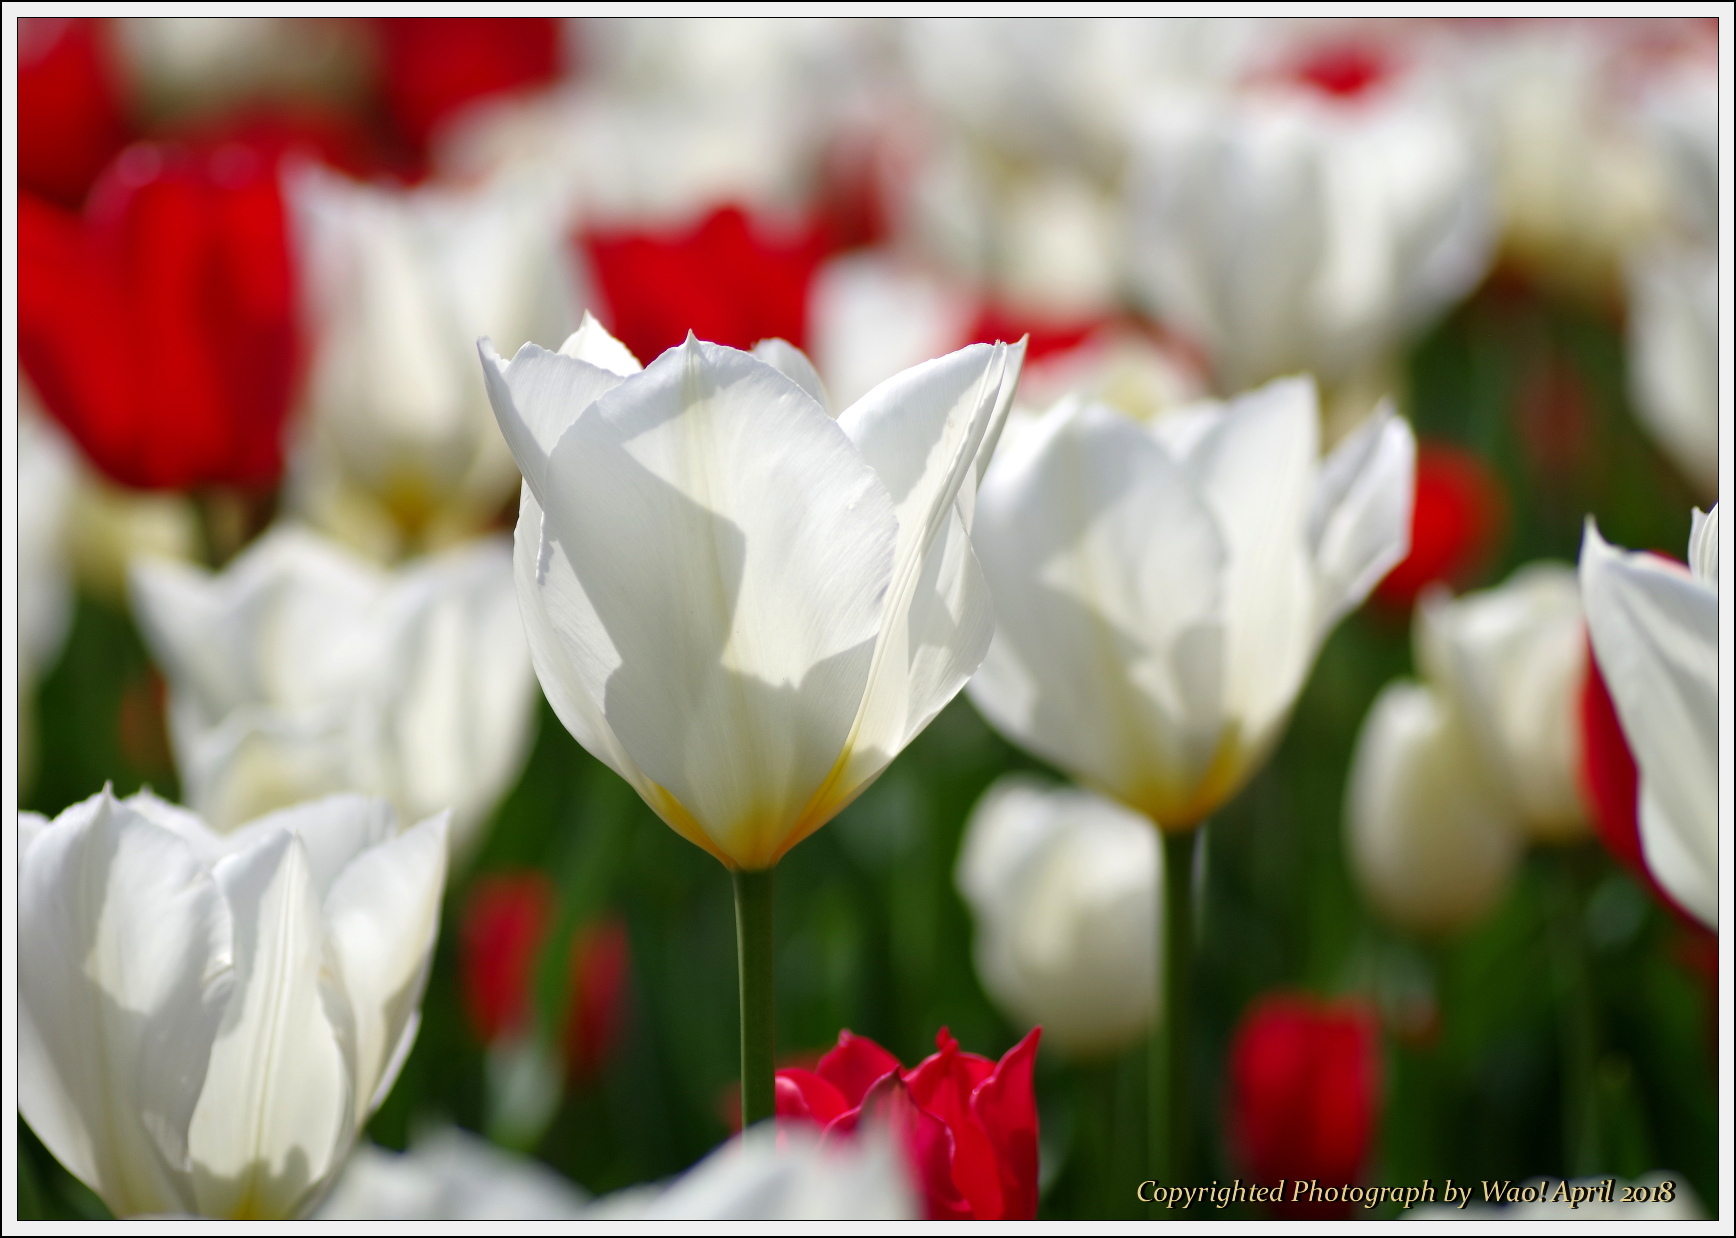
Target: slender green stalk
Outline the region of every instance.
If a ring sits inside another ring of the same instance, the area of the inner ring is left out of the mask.
[[[1163,863],[1164,883],[1158,963],[1159,1019],[1150,1042],[1149,1082],[1149,1146],[1154,1176],[1163,1184],[1189,1184],[1192,1167],[1191,1144],[1191,1099],[1188,1093],[1188,1044],[1194,921],[1192,879],[1199,829],[1163,834]]]
[[[775,1115],[775,1021],[773,903],[773,869],[733,872],[737,925],[741,1035],[741,1096],[743,1129]]]

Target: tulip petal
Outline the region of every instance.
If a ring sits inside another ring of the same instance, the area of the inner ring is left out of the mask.
[[[898,527],[885,488],[838,427],[795,383],[750,355],[690,339],[594,403],[565,433],[550,460],[546,522],[613,648],[586,652],[594,667],[615,661],[607,682],[584,684],[633,761],[665,794],[653,803],[667,819],[685,814],[739,867],[767,867],[811,817],[836,811],[816,801],[844,750],[864,691],[887,597]]]
[[[507,364],[486,338],[478,342],[487,393],[500,429],[526,482],[540,500],[544,499],[549,457],[564,432],[585,409],[624,380],[624,376],[590,358],[600,355],[613,365],[624,364],[605,345],[578,340],[585,330],[583,325],[557,354],[527,342]]]
[[[1038,1153],[1038,1117],[1034,1100],[1034,1064],[1042,1028],[1034,1028],[1001,1058],[990,1077],[975,1088],[970,1101],[971,1109],[993,1147],[999,1171],[1004,1218],[1012,1220],[1036,1219],[1039,1176]]]
[[[901,1065],[892,1054],[867,1037],[855,1035],[846,1029],[840,1032],[838,1044],[823,1056],[817,1065],[815,1074],[837,1087],[850,1107],[858,1107],[871,1087],[889,1073],[901,1071]]]
[[[21,939],[30,944],[18,957],[19,1111],[52,1153],[121,1216],[188,1211],[193,1203],[187,1179],[187,1133],[228,993],[231,921],[216,884],[186,844],[103,791],[40,829],[20,858],[18,922]]]
[[[1718,506],[1714,505],[1709,513],[1703,513],[1697,508],[1692,511],[1692,525],[1688,553],[1688,562],[1696,580],[1717,591],[1719,561]]]
[[[823,1127],[853,1107],[833,1084],[813,1072],[796,1068],[783,1068],[776,1072],[776,1114],[779,1119],[806,1119]]]
[[[608,332],[587,310],[583,315],[580,327],[567,338],[558,351],[562,355],[584,361],[624,378],[641,371],[644,366],[626,346]]]
[[[1407,554],[1415,483],[1415,440],[1407,422],[1393,414],[1390,404],[1383,402],[1366,422],[1342,441],[1323,461],[1311,497],[1307,537],[1313,555],[1317,585],[1315,641],[1319,644],[1345,614],[1362,602],[1380,579]]]
[[[1474,743],[1450,708],[1428,686],[1402,681],[1389,684],[1375,700],[1358,735],[1349,777],[1346,814],[1349,853],[1363,893],[1385,917],[1402,927],[1422,933],[1446,933],[1464,928],[1489,911],[1504,892],[1523,845],[1523,831],[1506,799],[1488,781]]]
[[[1213,516],[1180,469],[1142,427],[1109,408],[1057,405],[990,469],[980,496],[974,541],[993,594],[997,625],[990,651],[969,686],[972,699],[995,726],[1032,750],[1168,825],[1192,824],[1196,794],[1218,761],[1224,713],[1219,585],[1226,553]]]
[[[1647,861],[1659,883],[1683,906],[1710,927],[1716,927],[1717,785],[1717,594],[1679,566],[1653,555],[1618,552],[1605,543],[1589,519],[1580,554],[1580,584],[1595,654],[1641,772],[1641,834]]]
[[[355,1120],[359,1127],[379,1104],[391,1083],[387,1068],[400,1064],[407,1051],[406,1037],[413,1035],[436,935],[446,870],[447,814],[442,813],[364,851],[339,874],[324,897],[323,913],[354,1022]]]
[[[310,1193],[346,1151],[352,1132],[352,1076],[344,1045],[352,1036],[343,999],[330,972],[322,917],[304,846],[294,835],[279,832],[220,862],[212,872],[231,906],[235,924],[234,987],[219,1035],[210,1050],[209,1069],[188,1133],[197,1210],[207,1216],[237,1218],[294,1216],[311,1202]]]
[[[1243,744],[1255,753],[1263,752],[1288,714],[1316,649],[1312,626],[1297,619],[1314,612],[1315,588],[1303,537],[1318,460],[1318,415],[1313,382],[1305,378],[1276,381],[1229,402],[1217,424],[1191,449],[1186,462],[1216,520],[1225,548],[1223,587],[1225,694],[1230,713],[1241,722]]]
[[[752,354],[792,380],[830,414],[834,410],[823,381],[810,360],[800,349],[779,337],[758,341],[751,350]]]

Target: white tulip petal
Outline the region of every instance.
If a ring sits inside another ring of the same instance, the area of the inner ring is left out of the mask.
[[[624,378],[641,371],[644,365],[621,342],[610,334],[587,310],[579,327],[562,344],[559,353],[591,364]]]
[[[447,815],[443,813],[370,848],[345,867],[324,896],[323,913],[354,1023],[354,1080],[355,1122],[364,1123],[380,1100],[388,1071],[402,1062],[420,1005],[437,930],[446,870]]]
[[[1409,426],[1384,400],[1372,416],[1333,450],[1322,463],[1311,500],[1307,538],[1313,554],[1318,585],[1316,639],[1321,642],[1343,616],[1362,602],[1382,577],[1408,553],[1415,484],[1415,438]]]
[[[667,817],[685,812],[722,853],[751,868],[773,863],[789,824],[803,817],[841,756],[861,700],[890,582],[898,526],[882,483],[823,409],[781,373],[743,353],[690,339],[593,405],[568,429],[550,460],[547,524],[620,658],[601,696],[607,721],[637,766],[675,801],[659,807]]]
[[[1647,868],[1658,882],[1685,910],[1714,929],[1718,919],[1716,836],[1691,827],[1692,823],[1672,819],[1654,780],[1641,779],[1638,820],[1642,849]]]
[[[1403,928],[1432,935],[1466,928],[1489,911],[1503,895],[1523,849],[1523,830],[1504,796],[1488,782],[1473,741],[1452,709],[1428,686],[1400,681],[1384,688],[1369,711],[1356,742],[1348,785],[1347,846],[1362,892],[1386,918]]]
[[[188,1131],[195,1200],[201,1214],[236,1218],[296,1216],[344,1153],[352,1133],[351,1055],[344,1050],[354,1034],[348,1023],[346,1004],[329,967],[323,922],[304,847],[293,835],[280,833],[220,862],[213,871],[234,915],[234,986],[218,1037],[211,1047],[206,1081]]]
[[[784,374],[811,396],[820,407],[832,413],[833,407],[821,377],[807,356],[788,341],[778,338],[769,338],[757,342],[751,351],[752,355]]]
[[[186,1210],[188,1198],[186,1133],[230,987],[231,920],[215,882],[186,843],[103,791],[41,830],[21,861],[18,913],[21,939],[30,945],[19,954],[19,1111],[52,1153],[122,1216]]]
[[[1709,906],[1700,894],[1701,882],[1685,879],[1673,857],[1714,858],[1717,844],[1717,595],[1683,568],[1653,555],[1619,552],[1605,543],[1589,519],[1580,554],[1580,584],[1594,651],[1640,772],[1642,801],[1651,803],[1653,830],[1674,833],[1673,845],[1648,843],[1646,850],[1670,858],[1671,869],[1652,874],[1681,902],[1698,899],[1695,915],[1713,914],[1705,923],[1715,926],[1715,901]],[[1664,883],[1666,878],[1683,883],[1679,889]]]
[[[1287,715],[1316,652],[1313,626],[1296,618],[1314,613],[1315,585],[1305,552],[1306,524],[1319,452],[1318,414],[1313,383],[1307,379],[1280,380],[1235,399],[1187,456],[1188,472],[1210,508],[1224,544],[1223,590],[1225,698],[1242,728],[1241,742],[1254,751],[1262,751]]]
[[[388,843],[398,832],[398,821],[389,801],[356,794],[336,794],[269,813],[220,839],[227,854],[238,854],[259,845],[263,840],[282,831],[298,837],[316,900],[326,900],[334,884],[364,853]]]
[[[357,765],[366,753],[353,729],[358,715],[334,709],[287,712],[257,705],[238,707],[211,728],[187,717],[192,711],[178,696],[170,699],[171,730],[186,797],[204,821],[222,831],[308,798],[332,794],[377,781]]]
[[[1697,508],[1692,511],[1692,527],[1688,550],[1688,562],[1695,579],[1716,591],[1719,587],[1718,574],[1719,563],[1718,506],[1714,505],[1709,513],[1703,513]]]
[[[569,354],[553,353],[527,342],[508,364],[499,357],[489,339],[478,343],[489,400],[502,433],[525,480],[539,499],[546,498],[548,460],[561,436],[585,408],[623,381],[622,375],[594,361]],[[593,354],[606,351],[595,346],[584,349]]]
[[[979,499],[976,545],[998,614],[993,645],[968,690],[993,724],[1033,750],[1165,823],[1180,826],[1209,771],[1219,763],[1224,714],[1219,612],[1225,549],[1212,515],[1179,469],[1139,425],[1101,405],[1082,410],[1062,405],[1014,445],[1017,450],[991,468]]]
[[[17,855],[18,864],[22,865],[31,847],[50,823],[48,818],[34,812],[23,811],[18,814]]]

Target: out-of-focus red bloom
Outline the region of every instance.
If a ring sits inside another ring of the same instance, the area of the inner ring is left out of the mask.
[[[745,350],[764,338],[778,337],[804,348],[808,298],[814,273],[831,248],[825,228],[809,225],[788,232],[752,218],[738,206],[724,206],[693,225],[661,232],[600,230],[589,233],[584,240],[607,309],[600,316],[613,333],[644,363],[683,341],[690,330],[701,339]]]
[[[574,936],[569,956],[570,964],[571,1005],[567,1015],[566,1049],[569,1068],[579,1079],[594,1078],[612,1054],[620,1036],[630,958],[628,935],[624,923],[612,917],[596,922]]]
[[[549,927],[557,900],[553,884],[541,871],[479,876],[467,900],[460,923],[459,968],[464,1007],[476,1036],[485,1043],[525,1031],[531,1019],[533,970],[537,954]]]
[[[1040,1029],[1034,1029],[998,1062],[963,1051],[944,1027],[937,1036],[938,1051],[909,1071],[875,1042],[843,1030],[836,1047],[824,1056],[813,1071],[790,1068],[777,1071],[776,1110],[780,1120],[815,1122],[829,1138],[853,1133],[864,1116],[887,1123],[898,1135],[922,1186],[930,1219],[1032,1220],[1036,1213],[1038,1120],[1031,1079]]]
[[[383,93],[387,108],[403,135],[418,151],[424,150],[436,126],[461,108],[486,97],[550,82],[559,76],[561,31],[558,19],[543,17],[491,18],[384,18],[377,21]]]
[[[1361,40],[1322,43],[1309,49],[1291,68],[1291,76],[1298,83],[1337,99],[1350,100],[1365,97],[1392,78],[1396,68],[1392,54],[1386,49]]]
[[[475,1036],[486,1044],[521,1036],[531,1031],[536,963],[554,927],[558,898],[551,880],[539,870],[484,875],[476,880],[461,916],[459,944],[459,977],[465,1011]],[[563,1043],[569,1076],[576,1080],[594,1079],[616,1048],[622,1028],[630,960],[629,937],[622,921],[607,915],[571,936],[568,948],[568,1002]]]
[[[1484,462],[1471,452],[1436,442],[1422,441],[1418,446],[1410,553],[1376,586],[1375,598],[1392,609],[1409,609],[1425,586],[1441,581],[1459,589],[1474,582],[1490,561],[1504,525],[1506,502],[1499,480]]]
[[[270,486],[281,472],[283,427],[300,367],[294,273],[274,160],[239,142],[210,147],[140,144],[123,151],[93,188],[81,218],[21,192],[19,204],[19,359],[46,406],[98,468],[119,483],[147,489],[182,489],[203,484]]]
[[[116,87],[105,22],[95,18],[24,18],[19,20],[18,77],[18,189],[71,209],[78,209],[99,172],[130,138]]]
[[[1019,340],[1028,337],[1025,357],[1027,364],[1053,354],[1069,351],[1080,346],[1094,333],[1112,326],[1113,320],[1101,317],[1061,320],[1028,318],[993,305],[983,307],[960,345],[979,342],[990,343]]]
[[[1358,1002],[1323,1002],[1306,995],[1276,994],[1263,997],[1246,1013],[1229,1049],[1229,1130],[1238,1155],[1247,1172],[1259,1180],[1318,1180],[1323,1187],[1356,1183],[1375,1129],[1380,1093],[1377,1023],[1373,1012]],[[1306,1199],[1277,1207],[1281,1216],[1347,1215],[1348,1204],[1309,1204]]]
[[[273,164],[280,164],[286,158],[297,158],[320,162],[359,179],[401,171],[381,148],[376,137],[344,111],[306,102],[289,105],[261,106],[173,130],[174,141],[208,151],[239,143]]]

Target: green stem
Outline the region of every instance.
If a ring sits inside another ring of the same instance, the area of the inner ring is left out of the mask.
[[[1558,1013],[1563,1063],[1563,1113],[1564,1139],[1570,1171],[1582,1177],[1606,1172],[1597,1073],[1598,1054],[1595,1004],[1582,929],[1582,903],[1570,854],[1556,854],[1553,858],[1548,930],[1553,949],[1559,996]]]
[[[757,871],[733,871],[737,926],[741,1036],[741,1094],[743,1129],[775,1115],[775,1028],[773,886],[774,868]]]
[[[1188,1094],[1188,1042],[1194,921],[1192,880],[1198,828],[1163,834],[1163,875],[1162,927],[1158,953],[1159,1018],[1150,1042],[1149,1082],[1149,1144],[1155,1177],[1164,1184],[1189,1185],[1191,1169],[1191,1099]]]

